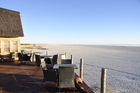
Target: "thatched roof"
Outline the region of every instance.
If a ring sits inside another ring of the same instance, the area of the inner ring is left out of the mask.
[[[0,37],[17,37],[24,36],[23,33],[21,22],[20,15],[20,13],[15,11],[5,9],[1,8],[0,9]]]

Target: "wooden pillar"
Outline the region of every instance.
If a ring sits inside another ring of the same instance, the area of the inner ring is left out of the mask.
[[[73,63],[73,56],[71,55],[72,65]]]
[[[71,54],[71,60],[73,58]]]
[[[101,74],[101,89],[100,93],[106,93],[106,75],[107,69],[103,68],[102,67]]]
[[[18,52],[21,52],[21,48],[20,39],[19,37],[17,41],[18,45]]]
[[[83,81],[83,59],[81,57],[80,62],[80,77]]]

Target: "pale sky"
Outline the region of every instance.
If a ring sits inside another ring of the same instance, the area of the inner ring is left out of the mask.
[[[0,7],[18,11],[21,13],[22,25],[23,25],[24,35],[25,35],[21,40],[22,43],[30,43],[63,44],[140,44],[140,0],[0,0]]]

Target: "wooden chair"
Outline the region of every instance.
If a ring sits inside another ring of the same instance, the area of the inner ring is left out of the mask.
[[[64,54],[58,54],[58,61],[57,59],[58,64],[62,64],[62,61],[60,60],[65,59],[66,59],[66,55]]]
[[[52,69],[47,69],[49,68],[45,69],[42,68],[44,77],[43,79],[44,83],[46,81],[53,82],[57,82],[58,80],[56,79],[58,79],[56,70]]]
[[[22,62],[23,61],[24,61],[23,55],[20,53],[18,53],[18,60]]]
[[[52,59],[52,64],[54,64],[52,65],[57,64],[58,59],[57,61],[58,57],[58,55],[54,55]]]
[[[75,78],[74,68],[72,67],[62,67],[64,66],[61,67],[60,65],[59,70],[59,78],[58,87],[61,88],[75,88],[74,78]]]
[[[36,63],[38,67],[39,65],[40,67],[41,63],[40,55],[35,55]]]
[[[62,59],[61,62],[63,64],[72,64],[72,59]]]
[[[6,54],[8,55],[0,55],[0,61],[3,62],[11,62],[10,54]]]
[[[52,62],[50,58],[45,58],[44,60],[46,64],[52,64]]]
[[[10,54],[10,58],[11,62],[14,62],[16,57],[15,58],[16,53],[15,52],[11,52]]]

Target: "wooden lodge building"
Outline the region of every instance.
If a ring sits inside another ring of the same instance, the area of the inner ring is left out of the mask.
[[[20,37],[23,37],[24,36],[22,26],[20,17],[20,13],[16,11],[8,10],[9,9],[0,8],[0,55],[7,55],[11,53],[12,52],[20,52]]]

